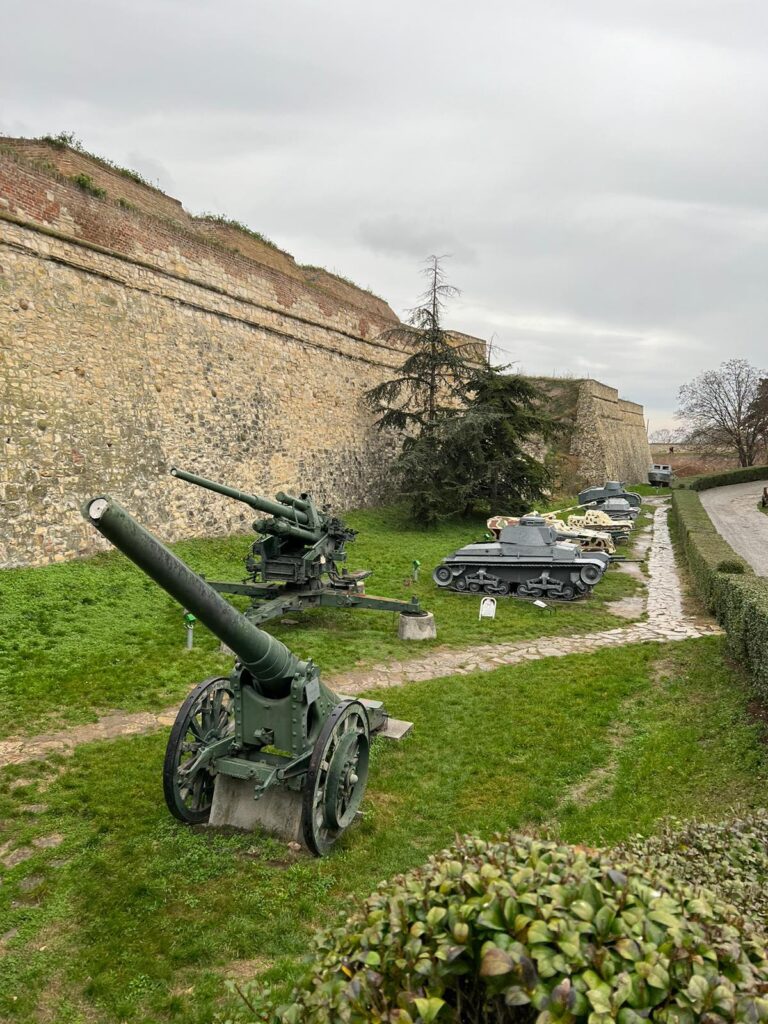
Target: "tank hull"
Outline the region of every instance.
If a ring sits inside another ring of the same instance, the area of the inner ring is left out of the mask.
[[[544,597],[553,600],[571,601],[588,595],[603,576],[609,562],[609,556],[599,552],[587,558],[577,554],[573,545],[567,545],[572,553],[569,558],[544,555],[516,554],[502,549],[510,546],[498,544],[470,545],[445,558],[433,573],[433,580],[439,587],[461,592],[534,599]]]

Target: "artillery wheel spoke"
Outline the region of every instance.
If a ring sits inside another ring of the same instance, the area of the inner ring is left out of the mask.
[[[367,780],[370,742],[367,712],[359,701],[347,700],[339,703],[325,722],[312,753],[304,789],[302,823],[304,839],[308,848],[318,856],[326,853],[354,820],[363,797]]]
[[[198,824],[208,820],[212,803],[215,777],[210,764],[203,760],[198,764],[207,746],[234,733],[234,708],[233,695],[228,679],[215,676],[199,684],[189,695],[180,708],[167,745],[163,769],[163,791],[168,808],[175,817],[184,822]]]

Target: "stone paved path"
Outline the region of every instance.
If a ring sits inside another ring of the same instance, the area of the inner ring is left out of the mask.
[[[731,547],[749,563],[758,576],[768,576],[768,516],[757,508],[763,488],[768,485],[768,480],[764,480],[713,488],[699,493],[702,503],[718,531]]]
[[[458,674],[494,670],[500,667],[548,657],[559,657],[638,642],[683,640],[722,632],[716,624],[687,617],[683,611],[681,590],[667,523],[668,507],[665,503],[655,510],[652,536],[648,527],[646,536],[640,535],[637,546],[642,550],[650,543],[647,620],[624,627],[585,634],[482,645],[463,649],[437,648],[416,659],[379,665],[326,678],[326,682],[337,692],[348,695]],[[114,712],[102,717],[98,722],[34,737],[18,737],[0,741],[0,766],[45,758],[49,753],[69,754],[81,743],[152,732],[168,726],[174,721],[179,706],[175,705],[158,713],[140,712],[133,714]],[[627,562],[626,569],[632,571],[637,567]]]

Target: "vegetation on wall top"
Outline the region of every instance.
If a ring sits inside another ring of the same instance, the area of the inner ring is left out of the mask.
[[[70,149],[92,160],[134,182],[156,191],[163,191],[134,169],[124,167],[106,158],[99,156],[87,150],[79,139],[72,132],[61,132],[56,135],[46,135],[38,137],[33,141],[45,143],[59,150]]]

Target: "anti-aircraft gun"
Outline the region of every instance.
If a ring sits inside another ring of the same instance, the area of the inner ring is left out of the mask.
[[[100,532],[181,605],[190,611],[235,653],[237,659],[229,677],[210,678],[199,684],[182,704],[169,738],[163,769],[163,789],[168,808],[175,817],[189,823],[264,825],[288,838],[299,839],[316,855],[325,854],[355,819],[366,787],[371,736],[377,734],[400,739],[411,725],[389,718],[381,702],[356,700],[339,696],[322,684],[318,668],[310,661],[299,660],[285,645],[250,622],[108,496],[86,501],[82,515]]]
[[[331,512],[318,509],[310,496],[304,493],[297,497],[280,491],[272,501],[173,467],[169,471],[174,477],[242,502],[267,516],[255,520],[252,525],[258,536],[245,560],[247,579],[243,582],[210,581],[210,586],[219,593],[243,595],[252,599],[246,615],[253,623],[259,625],[285,613],[318,606],[349,607],[398,612],[411,616],[424,616],[417,597],[408,602],[368,595],[364,591],[364,580],[372,574],[369,570],[351,573],[340,567],[346,559],[346,544],[354,540],[357,533]]]

